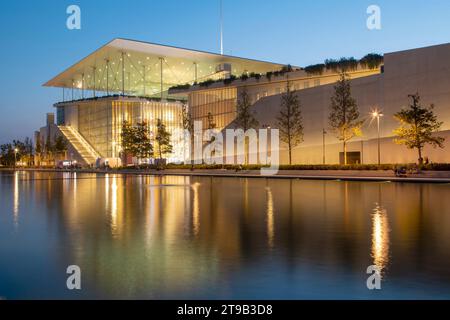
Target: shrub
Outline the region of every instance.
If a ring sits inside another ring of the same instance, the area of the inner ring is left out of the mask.
[[[374,69],[378,68],[383,62],[384,61],[384,57],[382,55],[373,53],[370,53],[363,57],[360,61],[361,66],[366,67],[364,68]]]
[[[325,60],[325,66],[327,70],[331,70],[335,72],[337,72],[339,67],[339,61],[332,59],[329,59]]]
[[[199,82],[199,86],[203,87],[207,87],[214,83],[215,83],[215,81],[211,79],[209,79],[207,80],[200,83]]]
[[[169,89],[170,90],[186,90],[190,88],[191,86],[191,85],[187,83],[188,84],[178,85],[174,86]]]
[[[316,65],[311,65],[304,68],[304,70],[307,74],[318,75],[322,75],[324,71],[325,67],[325,64],[314,64]]]
[[[353,71],[357,69],[358,65],[358,61],[354,58],[353,57],[347,58],[344,57],[340,59],[338,63],[339,69],[345,72],[348,71]]]
[[[234,75],[229,75],[231,76],[227,79],[224,79],[223,82],[225,85],[229,85],[230,84],[234,81],[236,80],[236,76]]]

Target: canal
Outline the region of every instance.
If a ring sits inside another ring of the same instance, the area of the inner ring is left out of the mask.
[[[362,182],[204,177],[116,175],[21,171],[15,172],[0,172],[0,299],[98,298],[117,299],[427,299],[450,298],[450,185],[377,182]],[[78,265],[81,271],[81,290],[67,290],[67,266]],[[381,290],[368,290],[366,283],[368,276],[366,270],[372,264],[381,270]]]

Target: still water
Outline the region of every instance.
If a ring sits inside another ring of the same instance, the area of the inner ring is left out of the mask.
[[[60,173],[0,172],[0,297],[4,299],[60,298],[155,299],[372,299],[450,298],[450,184],[426,184],[192,177],[170,176],[165,177]],[[66,282],[68,265],[79,265],[82,273],[82,291],[67,291]],[[381,290],[368,291],[366,268],[373,264],[382,269]]]

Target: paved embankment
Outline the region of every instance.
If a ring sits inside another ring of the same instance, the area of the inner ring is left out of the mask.
[[[107,171],[103,170],[87,169],[83,169],[75,171],[82,173],[92,173],[103,174],[108,173],[113,174],[160,175],[207,176],[249,178],[297,179],[334,180],[357,181],[381,181],[404,182],[439,183],[450,183],[450,171],[424,171],[419,174],[412,174],[405,177],[396,177],[392,171],[362,170],[281,170],[275,175],[262,175],[259,170],[245,170],[239,171],[227,170],[197,169],[193,170],[185,169],[149,170],[136,170],[132,169],[112,170]],[[63,172],[72,170],[42,169],[19,169],[27,171],[40,171]]]

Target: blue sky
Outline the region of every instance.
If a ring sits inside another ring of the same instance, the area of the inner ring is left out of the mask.
[[[80,1],[50,0],[2,1],[0,11],[0,32],[2,43],[0,54],[0,94],[0,143],[32,135],[33,131],[44,124],[46,112],[53,111],[52,104],[61,100],[61,89],[42,88],[42,84],[89,53],[116,37],[122,37],[215,52],[219,52],[219,0],[122,0],[84,0]],[[322,62],[325,58],[338,58],[344,56],[359,58],[369,52],[383,53],[450,42],[450,2],[446,0],[370,0],[348,0],[344,1],[318,0],[313,1],[301,0],[224,0],[224,52],[228,54],[301,66]],[[371,3],[381,7],[382,29],[378,31],[369,31],[366,26],[366,9]],[[66,8],[73,3],[81,7],[82,30],[68,30],[66,26]]]

